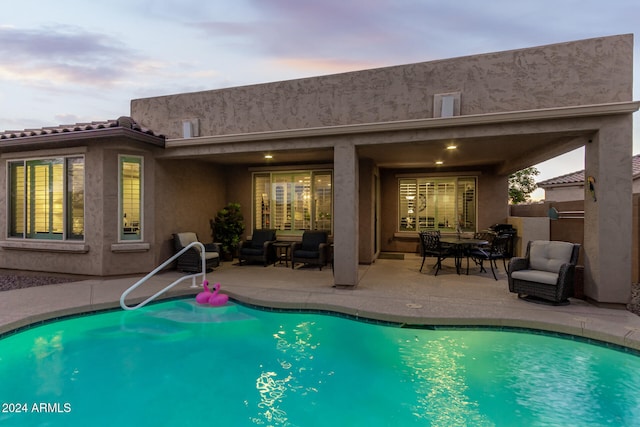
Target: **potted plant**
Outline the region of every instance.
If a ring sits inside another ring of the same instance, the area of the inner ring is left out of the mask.
[[[239,203],[230,203],[217,213],[215,219],[210,221],[212,231],[212,235],[214,242],[220,243],[223,259],[229,260],[233,259],[233,256],[238,247],[243,233],[245,229],[244,222]]]

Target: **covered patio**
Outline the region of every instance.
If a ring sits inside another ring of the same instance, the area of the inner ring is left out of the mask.
[[[586,238],[582,250],[585,263],[585,294],[597,302],[623,304],[628,300],[631,282],[631,237],[626,226],[631,220],[631,180],[632,116],[640,104],[632,101],[632,35],[621,35],[524,49],[251,86],[132,100],[132,118],[168,136],[164,150],[156,156],[159,161],[204,169],[218,168],[220,172],[213,176],[228,201],[238,201],[244,208],[248,231],[257,228],[253,174],[318,168],[332,171],[332,233],[335,246],[335,285],[358,286],[361,280],[360,265],[373,263],[381,252],[412,252],[417,247],[417,233],[404,226],[399,182],[404,179],[422,180],[465,177],[475,182],[472,231],[479,231],[508,219],[508,175],[579,147],[585,147],[585,171],[596,182],[598,198],[585,207]]]

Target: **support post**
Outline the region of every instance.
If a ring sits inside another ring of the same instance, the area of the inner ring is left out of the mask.
[[[334,240],[334,282],[336,286],[356,286],[359,280],[358,275],[358,211],[358,160],[355,146],[345,141],[341,141],[336,144],[334,148]]]

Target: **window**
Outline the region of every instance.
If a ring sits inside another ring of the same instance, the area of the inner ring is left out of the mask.
[[[404,178],[399,180],[399,231],[409,231],[438,230],[452,232],[457,230],[474,232],[476,228],[476,179],[471,177],[445,178]]]
[[[15,238],[61,240],[82,240],[84,236],[84,157],[62,157],[58,158],[12,161],[8,162],[9,182],[9,213],[8,218],[9,236]]]
[[[119,218],[120,240],[142,240],[142,170],[143,162],[141,157],[125,156],[119,156]]]
[[[256,173],[253,180],[254,202],[253,208],[255,229],[270,229],[297,231],[304,230],[325,230],[332,232],[332,171],[287,171],[289,172]]]

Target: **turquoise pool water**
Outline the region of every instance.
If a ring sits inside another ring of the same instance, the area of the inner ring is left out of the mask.
[[[640,424],[640,357],[604,347],[544,335],[488,330],[427,330],[375,325],[323,314],[267,312],[233,304],[220,308],[200,307],[190,300],[178,300],[155,304],[133,312],[116,311],[53,322],[0,339],[0,426],[98,426],[336,426],[631,426]]]

